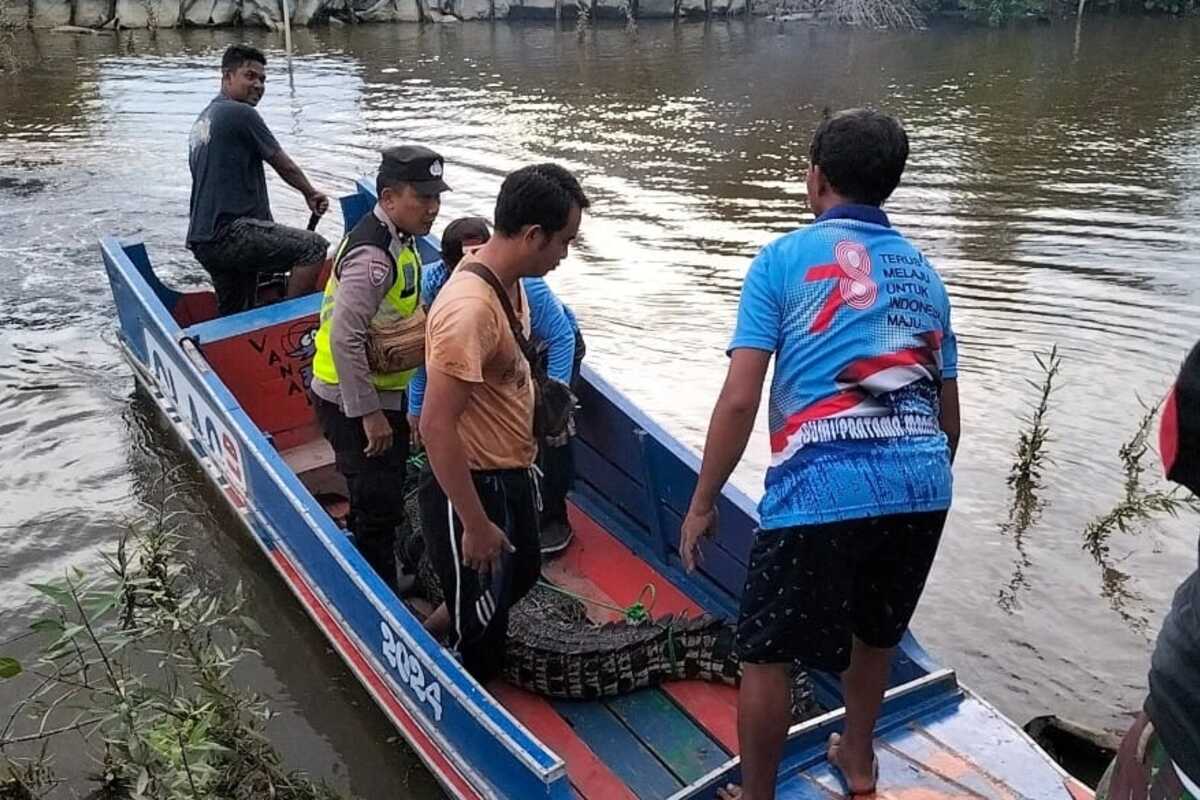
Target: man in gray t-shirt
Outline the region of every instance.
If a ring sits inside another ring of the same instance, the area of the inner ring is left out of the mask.
[[[189,161],[192,178],[187,246],[212,278],[221,316],[253,307],[258,272],[291,272],[286,296],[293,297],[313,291],[329,243],[317,233],[276,224],[272,219],[263,165],[268,162],[284,181],[303,194],[312,213],[321,216],[328,208],[328,198],[316,189],[278,143],[255,108],[265,90],[265,56],[257,49],[244,45],[232,45],[223,55],[221,91],[197,118],[189,138]]]

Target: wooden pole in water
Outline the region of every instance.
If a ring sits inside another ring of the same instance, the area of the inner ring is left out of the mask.
[[[283,14],[285,38],[285,46],[289,63],[292,55],[292,45],[290,25],[290,21],[289,0],[281,0]]]

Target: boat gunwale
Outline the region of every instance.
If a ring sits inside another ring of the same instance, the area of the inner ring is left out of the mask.
[[[306,602],[300,589],[274,562],[270,555],[272,546],[285,554],[290,567],[304,580],[305,587],[321,605],[321,609],[337,624],[342,634],[361,650],[359,655],[375,677],[392,691],[393,697],[411,717],[413,722],[438,746],[448,763],[473,790],[479,792],[480,781],[477,772],[449,757],[454,750],[436,730],[430,730],[420,724],[421,713],[386,670],[381,673],[372,662],[362,655],[368,651],[364,643],[337,608],[314,581],[282,539],[272,536],[271,547],[267,547],[266,536],[254,529],[257,523],[252,504],[248,503],[244,511],[229,503],[234,514],[299,602],[302,609],[324,634],[363,687],[395,725],[397,720],[386,705],[343,651],[342,645],[325,632],[317,611]],[[199,451],[191,444],[188,426],[164,413],[173,434],[188,448],[208,479],[221,494],[225,495],[225,478],[211,463],[211,457]],[[125,344],[120,341],[119,348],[138,374],[140,386],[152,396],[160,412],[166,411],[156,398],[165,397],[141,364]],[[448,779],[444,778],[443,770],[422,759],[445,788],[453,790]],[[492,791],[486,790],[486,797],[497,797]]]
[[[942,668],[900,686],[894,687],[885,692],[880,718],[887,724],[876,727],[876,736],[884,734],[926,713],[961,700],[966,695],[953,669]],[[845,706],[793,725],[788,729],[787,743],[792,745],[803,737],[820,738],[824,733],[833,733],[845,717]],[[688,800],[695,797],[696,793],[711,788],[740,765],[740,756],[733,756],[720,766],[670,796],[667,800]],[[789,765],[786,773],[780,773],[781,778],[804,772],[813,766],[828,760],[822,755],[802,759],[797,763]],[[919,692],[929,695],[913,699]],[[786,752],[781,766],[785,766]]]

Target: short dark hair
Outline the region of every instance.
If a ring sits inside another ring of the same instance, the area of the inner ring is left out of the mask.
[[[490,238],[490,233],[487,221],[481,217],[463,217],[455,220],[448,225],[442,234],[441,245],[443,262],[449,270],[453,270],[463,258],[463,245],[465,240],[476,239],[486,243]]]
[[[869,109],[849,109],[826,117],[816,129],[810,145],[810,163],[820,167],[824,176],[838,193],[855,202],[879,206],[887,200],[898,185],[908,157],[909,145],[905,130],[897,118]]]
[[[495,208],[494,222],[497,233],[508,236],[514,235],[527,225],[539,225],[548,233],[554,233],[564,228],[567,224],[572,206],[587,210],[590,204],[577,179],[565,168],[553,163],[544,163],[521,168],[509,174],[502,184]]]
[[[266,57],[259,49],[245,44],[235,44],[229,46],[223,54],[221,66],[223,73],[234,72],[248,62],[254,62],[266,65]]]
[[[406,185],[410,185],[411,181],[399,178],[382,169],[377,173],[376,182],[376,196],[381,197],[385,188],[389,188],[395,191],[400,192]]]

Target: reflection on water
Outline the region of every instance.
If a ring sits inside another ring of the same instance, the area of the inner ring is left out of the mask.
[[[73,564],[89,567],[137,501],[147,467],[178,456],[131,395],[132,381],[115,348],[112,305],[94,242],[104,232],[144,238],[160,271],[183,287],[203,280],[183,247],[188,195],[186,131],[216,87],[216,56],[228,42],[246,36],[272,53],[270,89],[260,109],[286,148],[325,191],[347,191],[351,178],[373,172],[380,146],[416,140],[439,148],[448,161],[443,219],[489,212],[503,174],[532,160],[555,159],[580,173],[594,203],[578,247],[551,280],[576,311],[589,338],[589,360],[692,446],[699,447],[723,371],[741,277],[758,247],[807,219],[802,187],[808,136],[823,109],[875,103],[905,119],[914,146],[909,171],[888,212],[941,269],[952,294],[961,346],[964,425],[955,511],[915,627],[927,646],[1018,721],[1046,711],[1113,728],[1140,702],[1151,638],[1175,584],[1194,561],[1195,517],[1152,523],[1146,536],[1115,535],[1103,569],[1081,551],[1082,529],[1120,499],[1123,477],[1116,449],[1134,432],[1142,399],[1159,397],[1200,327],[1194,312],[1200,279],[1200,23],[1132,19],[1088,21],[1076,53],[1071,30],[852,32],[755,21],[601,27],[583,36],[549,25],[378,26],[298,32],[290,87],[275,39],[260,33],[190,31],[80,38],[39,32],[19,40],[20,53],[36,67],[0,81],[0,486],[4,493],[0,640],[20,631],[34,610],[24,584]],[[251,586],[272,636],[252,678],[284,708],[287,756],[365,797],[383,797],[411,768],[385,724],[228,521],[197,526],[197,549]],[[1043,513],[1016,544],[1001,530],[1010,502],[1005,481],[1036,371],[1031,355],[1057,344],[1063,356],[1061,384],[1052,401]],[[736,480],[757,495],[768,447],[760,431]],[[302,199],[273,181],[276,218],[300,224],[308,217]],[[1108,607],[1117,590],[1127,612],[1152,623],[1142,631]],[[1021,583],[1007,610],[996,599],[1015,578]],[[414,778],[416,797],[431,792],[427,778]],[[341,223],[332,216],[321,227],[332,237]]]

